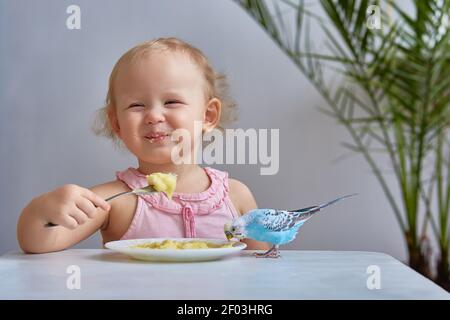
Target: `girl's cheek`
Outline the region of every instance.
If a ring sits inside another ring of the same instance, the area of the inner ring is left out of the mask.
[[[168,120],[169,118],[172,123],[172,124],[178,128],[187,128],[187,130],[190,126],[190,118],[188,114],[184,114],[180,113],[179,114],[173,115],[172,116],[167,118]]]

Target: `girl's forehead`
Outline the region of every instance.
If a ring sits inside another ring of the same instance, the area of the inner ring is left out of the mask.
[[[128,90],[131,88],[137,89],[141,87],[146,88],[150,87],[156,90],[172,90],[170,91],[203,89],[203,75],[200,69],[186,54],[174,52],[161,52],[148,54],[138,57],[132,61],[128,61],[121,66],[117,75],[115,82],[116,89],[119,91],[124,90]]]
[[[149,79],[150,80],[154,79],[160,81],[165,81],[169,80],[173,82],[191,82],[202,78],[202,73],[199,67],[185,54],[177,53],[165,52],[163,53],[154,53],[143,56],[128,62],[123,65],[119,73],[125,74],[128,78],[136,78],[139,80]]]

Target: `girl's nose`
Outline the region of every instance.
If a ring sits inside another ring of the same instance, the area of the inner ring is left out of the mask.
[[[153,106],[147,109],[146,111],[145,118],[145,122],[151,124],[162,122],[165,120],[165,119],[162,108],[158,106]]]

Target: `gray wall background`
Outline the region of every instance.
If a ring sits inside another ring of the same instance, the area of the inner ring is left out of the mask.
[[[303,228],[295,241],[286,247],[292,249],[325,250],[357,250],[385,252],[401,260],[406,260],[405,246],[393,214],[380,188],[363,159],[357,155],[335,162],[345,151],[340,143],[351,139],[343,128],[317,110],[324,102],[298,70],[251,18],[231,0],[151,1],[138,0],[50,1],[0,0],[0,204],[0,254],[18,249],[16,238],[16,223],[22,208],[35,196],[65,183],[74,183],[87,187],[114,179],[114,172],[136,164],[135,159],[126,153],[115,150],[109,141],[92,135],[90,125],[94,111],[102,105],[106,93],[108,76],[116,60],[128,49],[141,41],[163,36],[177,36],[198,47],[209,57],[216,69],[227,73],[233,94],[240,107],[239,121],[234,126],[241,128],[280,128],[280,170],[276,176],[260,176],[258,165],[227,165],[215,166],[247,184],[253,192],[259,207],[295,208],[317,204],[343,194],[359,192],[359,196],[339,204],[310,220]],[[66,25],[66,7],[74,3],[81,7],[81,30],[67,30]],[[99,248],[101,241],[98,234],[75,246],[81,248]]]

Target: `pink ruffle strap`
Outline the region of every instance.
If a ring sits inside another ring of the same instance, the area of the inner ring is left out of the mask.
[[[188,238],[195,238],[196,236],[195,224],[195,220],[193,212],[191,207],[187,205],[188,206],[183,207],[181,211],[181,212],[183,218],[185,233],[185,237]]]

